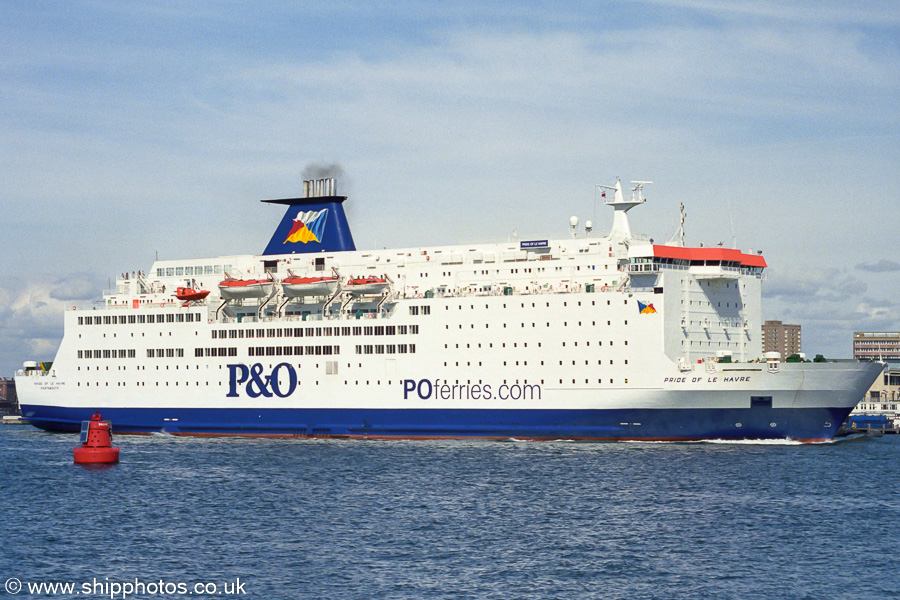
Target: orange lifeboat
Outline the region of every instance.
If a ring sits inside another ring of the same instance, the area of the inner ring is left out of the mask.
[[[79,464],[104,464],[117,463],[119,459],[119,447],[112,447],[111,421],[104,421],[99,413],[95,413],[90,420],[82,422],[81,439],[80,437],[81,446],[74,448],[74,463]]]
[[[327,277],[300,277],[291,275],[281,281],[282,288],[285,296],[290,297],[313,296],[322,296],[333,295],[340,285],[340,278],[336,276]]]
[[[352,296],[381,294],[391,286],[387,279],[382,277],[368,276],[369,277],[352,278],[348,280],[344,289]]]
[[[175,295],[177,299],[188,302],[202,300],[207,297],[211,292],[207,290],[197,290],[186,287],[178,287]]]
[[[218,285],[220,294],[223,299],[234,299],[263,298],[271,295],[274,288],[274,281],[265,279],[254,279],[240,280],[228,277]]]

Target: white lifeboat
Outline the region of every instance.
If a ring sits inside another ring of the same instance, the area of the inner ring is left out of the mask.
[[[280,281],[285,297],[325,296],[331,296],[336,292],[340,285],[340,280],[337,276],[314,277],[306,277],[290,276]]]
[[[373,276],[367,276],[369,277],[350,278],[343,289],[352,296],[371,295],[376,295],[384,293],[390,287],[390,283],[386,278]]]
[[[237,299],[260,298],[268,297],[272,294],[274,287],[274,281],[266,279],[236,279],[228,277],[218,285],[220,296],[224,299]]]

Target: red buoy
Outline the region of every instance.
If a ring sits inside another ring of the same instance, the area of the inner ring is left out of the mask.
[[[104,421],[99,413],[95,413],[89,421],[83,421],[80,441],[82,446],[74,448],[74,463],[79,464],[117,463],[119,459],[119,447],[111,447],[112,438],[111,431],[111,422],[107,420]]]

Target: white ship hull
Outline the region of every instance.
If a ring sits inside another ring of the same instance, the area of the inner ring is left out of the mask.
[[[316,251],[316,265],[357,274],[376,268],[394,283],[375,298],[349,293],[342,302],[300,303],[283,313],[280,303],[222,308],[217,301],[187,307],[124,280],[101,304],[68,308],[65,314],[65,336],[49,371],[29,370],[16,376],[23,416],[44,429],[74,431],[96,410],[112,421],[116,432],[143,433],[161,431],[184,435],[304,436],[318,437],[663,440],[774,438],[829,440],[881,370],[880,364],[855,362],[803,363],[760,362],[762,258],[734,250],[670,248],[616,235],[608,237],[373,251]],[[274,267],[276,280],[292,269],[309,269],[309,255],[268,255],[157,262],[150,271],[152,289],[180,285],[178,276],[193,277],[201,287],[219,283],[205,271],[259,273]],[[277,231],[270,246],[284,252],[282,238],[302,225],[315,228],[315,239],[329,239],[328,224],[341,223],[340,216],[328,216],[338,202],[329,197],[329,204],[289,200],[305,211]]]

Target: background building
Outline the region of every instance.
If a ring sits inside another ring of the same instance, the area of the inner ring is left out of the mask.
[[[871,360],[900,361],[900,332],[854,332],[853,345],[853,357],[858,360]]]
[[[900,363],[889,363],[883,375],[876,380],[867,393],[866,397],[861,400],[850,415],[867,415],[871,416],[884,415],[896,427],[900,426]]]
[[[801,325],[784,324],[780,321],[765,321],[762,327],[762,338],[763,352],[779,352],[785,358],[801,352]]]
[[[18,406],[15,382],[14,378],[4,378],[0,378],[0,412],[5,413],[18,413]]]

